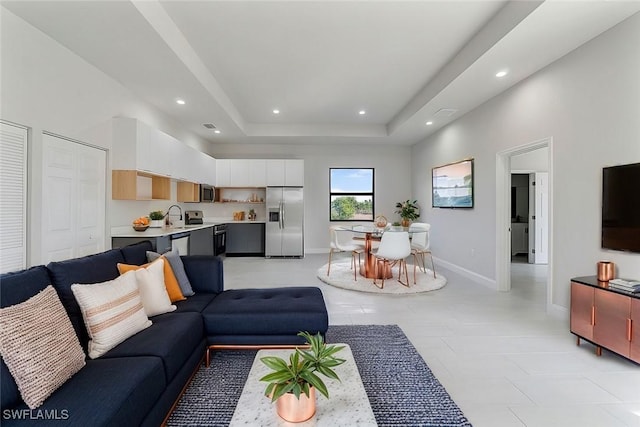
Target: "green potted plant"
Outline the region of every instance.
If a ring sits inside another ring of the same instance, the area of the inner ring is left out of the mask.
[[[150,221],[151,219],[150,227],[159,228],[163,227],[163,223],[164,215],[162,211],[151,211],[149,215]]]
[[[404,202],[399,202],[395,204],[397,209],[395,212],[401,216],[402,220],[402,227],[408,227],[410,222],[418,218],[419,218],[419,209],[417,205],[417,200],[407,200]]]
[[[284,419],[291,422],[300,422],[311,418],[315,412],[315,389],[329,399],[329,392],[324,382],[317,373],[333,379],[339,380],[338,376],[333,369],[343,363],[345,359],[338,358],[334,355],[345,347],[344,346],[326,345],[321,334],[312,335],[307,332],[301,332],[297,335],[305,338],[308,349],[297,348],[291,354],[288,361],[276,356],[268,356],[260,359],[272,372],[259,379],[269,383],[265,391],[265,395],[271,398],[271,402],[276,402],[277,414]]]

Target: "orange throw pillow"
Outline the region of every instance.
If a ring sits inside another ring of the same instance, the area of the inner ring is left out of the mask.
[[[184,295],[183,295],[176,277],[166,257],[162,256],[158,259],[164,259],[164,283],[171,302],[181,301],[186,299]],[[121,275],[129,271],[145,268],[152,263],[149,263],[139,266],[118,263],[118,269]]]

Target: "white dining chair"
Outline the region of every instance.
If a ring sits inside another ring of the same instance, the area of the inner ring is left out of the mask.
[[[330,274],[332,256],[334,252],[351,252],[351,267],[354,271],[354,281],[357,281],[357,275],[361,261],[361,255],[364,251],[363,245],[358,244],[341,240],[341,236],[349,235],[350,241],[352,232],[348,230],[342,230],[335,227],[330,227],[330,248],[327,274],[327,278]],[[356,254],[358,260],[356,265]]]
[[[422,272],[426,273],[425,254],[429,254],[431,258],[433,277],[436,278],[436,274],[432,254],[430,248],[429,232],[431,227],[430,224],[424,223],[412,223],[409,228],[409,232],[411,235],[411,253],[414,258],[414,285],[416,282],[416,268],[418,265]]]
[[[376,272],[373,283],[377,286],[376,278],[379,276],[379,264],[382,264],[382,281],[380,289],[383,289],[387,269],[392,268],[395,264],[399,264],[398,282],[405,286],[409,287],[409,280],[407,268],[406,259],[411,253],[411,249],[408,232],[404,231],[386,231],[382,236],[378,250],[374,254],[376,261]],[[403,272],[406,278],[404,283],[402,280]]]

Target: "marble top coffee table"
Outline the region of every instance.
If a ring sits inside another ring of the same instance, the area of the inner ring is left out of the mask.
[[[334,427],[343,426],[347,427],[356,426],[368,427],[377,425],[376,421],[349,346],[344,344],[336,344],[346,347],[335,355],[347,361],[334,369],[342,381],[322,377],[329,391],[329,400],[317,392],[316,414],[309,420],[301,423],[290,423],[280,418],[276,412],[275,403],[271,403],[270,399],[264,395],[267,383],[258,380],[271,371],[259,360],[263,356],[279,356],[288,361],[289,355],[293,350],[260,350],[257,354],[230,424],[231,427],[240,426],[264,427],[281,426],[319,427],[323,426]]]

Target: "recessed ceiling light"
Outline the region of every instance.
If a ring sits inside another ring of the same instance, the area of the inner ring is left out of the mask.
[[[220,134],[221,132],[221,131],[217,129],[215,130],[214,131],[215,134]]]
[[[500,78],[505,76],[509,73],[507,71],[503,70],[496,73],[496,77]]]
[[[366,113],[366,111],[364,110],[360,110],[359,113],[359,115],[365,115]]]
[[[182,99],[178,99],[177,98],[176,103],[180,105],[185,105],[185,101]]]
[[[279,109],[275,109],[271,112],[273,112],[273,114],[279,114],[280,112],[280,110]]]
[[[431,121],[427,121],[426,124],[428,126],[430,126],[434,123]]]

